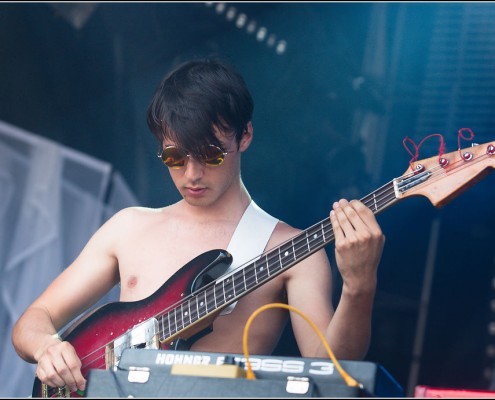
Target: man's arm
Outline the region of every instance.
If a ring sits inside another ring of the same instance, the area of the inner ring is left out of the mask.
[[[14,326],[12,333],[12,342],[15,349],[21,358],[32,363],[38,363],[36,374],[42,382],[55,387],[61,387],[67,384],[72,389],[84,389],[85,381],[80,371],[81,363],[73,347],[68,342],[63,342],[54,336],[59,329],[86,310],[114,286],[118,281],[118,265],[113,253],[113,239],[115,232],[115,221],[109,221],[95,233],[76,260],[58,276],[40,296],[24,312]]]
[[[335,250],[336,262],[343,281],[342,293],[336,311],[332,305],[332,286],[331,273],[328,259],[323,250],[305,260],[288,274],[287,287],[289,304],[299,309],[312,319],[324,335],[336,357],[342,359],[362,359],[366,354],[369,346],[371,334],[371,320],[373,304],[376,288],[376,275],[384,244],[384,237],[372,212],[362,202],[342,200],[335,204],[330,216],[335,236]],[[291,319],[296,339],[302,356],[309,357],[327,357],[327,353],[319,338],[305,321],[294,315]]]
[[[86,381],[82,375],[81,370],[81,362],[72,346],[67,342],[63,342],[53,333],[55,330],[48,311],[38,306],[31,305],[23,314],[14,327],[12,336],[12,340],[15,348],[19,355],[25,360],[29,362],[38,363],[36,374],[40,381],[54,387],[62,387],[67,384],[73,392],[78,389],[84,390]]]

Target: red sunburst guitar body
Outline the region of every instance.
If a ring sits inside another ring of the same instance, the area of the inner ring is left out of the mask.
[[[160,317],[182,299],[221,276],[232,262],[231,255],[222,250],[212,250],[202,254],[184,266],[154,293],[147,298],[134,302],[115,302],[106,304],[96,309],[76,322],[61,336],[73,345],[82,363],[82,375],[87,378],[90,369],[108,369],[113,367],[114,342],[120,336],[142,323],[153,318]],[[171,349],[187,345],[186,339],[205,332],[216,314],[203,319],[183,330],[177,331],[174,337],[164,338],[166,342],[156,344],[163,349]],[[35,378],[32,393],[32,397],[83,397],[77,392],[69,392],[67,388],[52,388],[48,387]]]

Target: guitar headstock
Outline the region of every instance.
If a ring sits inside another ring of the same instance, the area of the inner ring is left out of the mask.
[[[427,197],[435,207],[440,208],[467,190],[493,171],[495,167],[495,142],[489,142],[446,153],[440,157],[436,156],[413,162],[411,167],[400,177],[394,180],[396,194],[399,199],[419,195]]]

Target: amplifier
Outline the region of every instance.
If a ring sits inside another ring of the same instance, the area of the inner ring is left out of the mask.
[[[91,370],[88,376],[87,397],[225,397],[404,397],[404,390],[380,364],[364,361],[340,361],[340,366],[363,386],[361,388],[349,387],[345,382],[330,359],[275,356],[250,355],[249,360],[256,379],[252,380],[243,378],[246,360],[244,355],[236,354],[148,349],[126,349],[122,354],[117,370]]]

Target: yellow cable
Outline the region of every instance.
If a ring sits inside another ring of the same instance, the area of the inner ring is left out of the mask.
[[[272,303],[260,307],[251,314],[245,325],[243,336],[243,349],[247,368],[246,379],[256,379],[249,360],[248,343],[248,331],[255,317],[263,311],[272,308],[285,308],[298,314],[310,324],[321,340],[329,356],[342,377],[348,386],[362,388],[362,385],[348,374],[341,366],[335,357],[331,349],[323,335],[313,321],[299,310],[289,305],[281,303]]]

